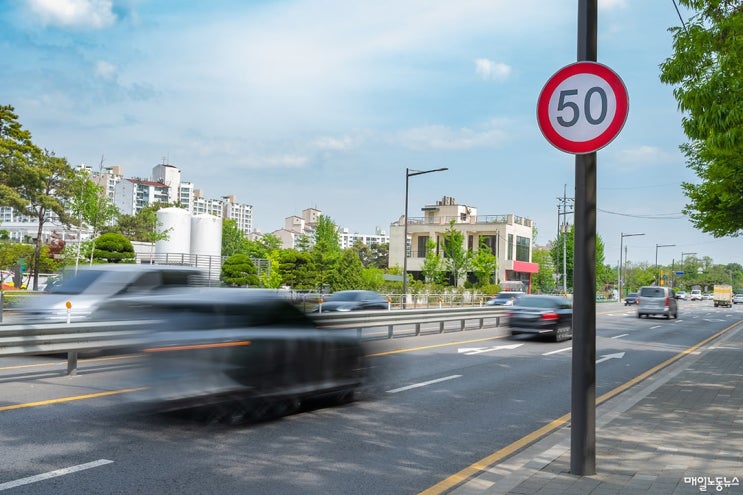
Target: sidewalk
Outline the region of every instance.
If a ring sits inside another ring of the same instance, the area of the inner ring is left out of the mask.
[[[739,326],[600,406],[596,414],[596,476],[577,476],[570,474],[570,429],[564,427],[450,492],[454,495],[671,495],[707,493],[743,494],[743,326]]]

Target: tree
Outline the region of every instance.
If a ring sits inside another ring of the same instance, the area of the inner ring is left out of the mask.
[[[260,284],[264,287],[271,288],[279,288],[282,284],[282,278],[279,270],[280,262],[280,250],[275,250],[268,254],[269,269],[263,271],[259,277]]]
[[[333,221],[329,216],[321,215],[318,219],[315,229],[314,236],[314,244],[312,248],[312,253],[318,273],[318,282],[321,288],[329,285],[336,275],[334,272],[341,251],[337,225]]]
[[[103,234],[96,239],[92,246],[93,252],[91,256],[91,260],[98,260],[99,262],[114,263],[134,263],[136,256],[132,243],[124,236],[118,233],[111,232]]]
[[[257,273],[257,268],[251,260],[246,254],[238,253],[226,259],[222,266],[220,279],[225,283],[231,286],[236,286],[259,285],[259,280]]]
[[[223,219],[222,226],[222,243],[221,250],[222,256],[229,257],[235,254],[247,252],[247,240],[242,231],[238,229],[236,220],[232,219]]]
[[[497,266],[497,258],[493,255],[491,250],[484,242],[480,242],[480,245],[477,251],[472,258],[471,262],[472,270],[477,279],[477,286],[482,287],[491,283],[495,282],[494,277]]]
[[[451,219],[449,227],[443,234],[443,247],[445,262],[448,269],[453,280],[455,287],[459,287],[459,282],[469,270],[471,266],[472,253],[466,250],[464,243],[464,234],[460,231],[456,229],[455,221]]]
[[[536,248],[532,251],[532,262],[539,264],[539,270],[532,280],[534,290],[543,293],[552,293],[555,289],[555,268],[552,257],[549,250]]]
[[[23,204],[23,200],[13,185],[13,178],[17,175],[17,170],[28,166],[35,155],[39,153],[39,149],[33,144],[30,132],[22,127],[12,106],[0,106],[0,205]]]
[[[428,238],[426,245],[426,255],[421,269],[421,273],[426,283],[439,284],[443,283],[445,269],[446,269],[443,261],[436,251],[436,242],[432,239]]]
[[[567,288],[573,288],[573,278],[574,226],[572,226],[568,232],[561,232],[553,244],[550,253],[553,265],[557,267],[557,272],[562,275],[563,271],[563,241],[565,241],[565,248],[566,284]],[[597,233],[596,240],[596,251],[595,255],[596,267],[596,280],[597,288],[603,288],[604,282],[614,280],[614,270],[604,266],[604,242]],[[563,287],[561,282],[558,286]]]
[[[670,28],[673,35],[674,55],[661,64],[660,81],[675,86],[674,93],[680,110],[685,114],[681,124],[689,141],[679,146],[686,158],[688,168],[692,169],[702,181],[696,184],[686,182],[681,185],[690,201],[683,210],[695,227],[716,237],[737,236],[743,233],[743,186],[743,115],[740,104],[743,99],[743,14],[739,1],[717,0],[679,0],[680,4],[696,12],[683,27]]]
[[[279,264],[278,271],[285,285],[297,290],[301,290],[314,289],[317,284],[317,274],[311,253],[301,252],[293,249],[279,250]]]

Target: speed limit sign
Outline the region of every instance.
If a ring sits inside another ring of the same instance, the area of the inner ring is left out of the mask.
[[[551,144],[562,151],[574,154],[587,154],[602,148],[608,144],[618,135],[626,120],[629,104],[627,92],[622,79],[613,71],[604,65],[594,62],[582,61],[567,66],[561,69],[549,79],[539,96],[537,107],[537,120],[542,133]]]

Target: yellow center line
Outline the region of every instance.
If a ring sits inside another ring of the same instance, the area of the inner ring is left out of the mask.
[[[571,420],[571,413],[567,413],[516,441],[476,462],[423,491],[417,495],[437,495],[445,493],[454,487],[481,473],[508,456],[558,429]],[[711,341],[723,335],[739,324],[737,322],[670,358],[596,399],[596,407],[682,358],[694,352]]]
[[[35,402],[18,404],[6,406],[0,406],[0,412],[18,409],[34,407],[61,403],[110,396],[146,390],[149,388],[147,387],[140,387],[136,388],[125,389],[101,392],[97,393],[53,399]]]

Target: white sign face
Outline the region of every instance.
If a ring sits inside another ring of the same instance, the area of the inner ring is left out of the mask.
[[[593,152],[607,145],[620,131],[626,119],[628,108],[628,100],[626,90],[620,78],[606,66],[592,62],[580,62],[563,68],[548,81],[539,97],[537,109],[538,122],[545,137],[557,148],[570,153],[581,154]]]

